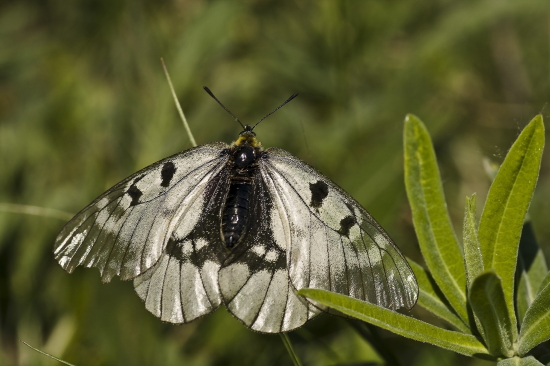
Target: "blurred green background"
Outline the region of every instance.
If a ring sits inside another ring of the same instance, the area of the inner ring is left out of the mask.
[[[546,0],[514,0],[333,1],[323,0],[153,1],[94,1],[26,0],[0,2],[0,202],[40,206],[75,213],[116,182],[152,162],[191,146],[178,117],[159,59],[165,58],[180,100],[198,144],[234,140],[241,128],[201,89],[205,84],[245,123],[254,123],[296,91],[301,95],[255,129],[264,146],[278,146],[309,162],[344,188],[374,215],[408,256],[421,263],[403,182],[402,129],[405,113],[414,113],[424,120],[433,137],[451,215],[460,237],[465,195],[477,192],[480,212],[490,183],[483,166],[484,158],[500,163],[521,129],[538,112],[548,117],[550,94],[550,2]],[[66,221],[56,218],[0,212],[0,365],[58,365],[20,343],[19,339],[77,365],[288,365],[292,364],[279,337],[250,332],[223,309],[186,326],[165,325],[148,313],[128,281],[102,285],[96,269],[80,269],[68,276],[52,257],[53,240]],[[382,360],[344,319],[323,314],[289,336],[306,365],[374,365]],[[382,331],[385,343],[403,365],[489,365]],[[530,212],[538,240],[548,255],[550,238],[550,157],[547,152]],[[440,324],[416,308],[412,315]]]

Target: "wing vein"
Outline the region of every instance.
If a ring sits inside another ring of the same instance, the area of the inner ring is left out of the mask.
[[[121,202],[124,195],[121,195],[117,200],[112,202],[116,202],[115,208],[113,210],[109,215],[109,216],[102,225],[98,232],[95,236],[94,241],[94,245],[93,243],[92,248],[90,248],[89,253],[91,253],[93,248],[97,242],[106,224],[110,219],[113,215],[117,208],[118,207],[120,206],[120,202]],[[105,244],[105,242],[104,241],[98,250],[96,256],[96,258],[93,263],[94,267],[96,265],[98,260],[99,260],[99,254],[102,250]],[[123,209],[123,215],[126,211],[126,209]],[[96,217],[95,222],[97,219]]]
[[[269,284],[267,285],[267,289],[263,297],[263,300],[262,300],[257,312],[250,324],[252,325],[255,323],[259,316],[262,310],[262,308],[264,304],[267,297],[268,292],[269,294],[269,289],[273,280],[275,270],[273,269],[272,269],[270,277]],[[248,277],[251,278],[252,276]]]
[[[102,269],[100,269],[100,272],[103,273],[109,262],[111,258],[112,253],[114,249],[117,244],[119,236],[122,231],[123,230],[119,230],[116,236],[113,241],[113,244],[110,249],[104,265]],[[121,226],[121,228],[123,227],[133,211],[134,207],[130,206],[129,214],[125,215],[124,221]],[[126,243],[126,248],[124,248],[124,252],[126,252],[128,246],[130,245],[131,241],[128,241],[128,243]],[[120,268],[119,269],[116,274],[120,274],[118,272],[120,272]],[[120,263],[119,266],[120,267]]]
[[[89,218],[93,217],[93,222],[84,238],[78,245],[74,252],[73,256],[71,258],[71,263],[73,258],[80,249],[83,244],[87,240],[92,228],[93,228],[97,221],[100,212],[107,208],[110,203],[115,203],[115,209],[118,204],[117,200],[121,200],[119,199],[123,196],[119,196],[117,199],[111,202],[105,206],[100,210],[95,212],[83,221],[77,228],[80,229],[83,225]],[[93,248],[97,242],[97,237],[99,234],[94,238],[89,240],[94,240],[91,245],[91,247],[85,257],[81,258],[80,261],[86,258],[91,253]],[[107,222],[113,213],[111,212],[105,222]],[[71,237],[74,237],[75,233],[80,232],[76,229]],[[102,227],[106,224],[103,222]]]
[[[179,262],[178,281],[180,304],[182,314],[183,322],[185,323],[187,322],[186,315],[186,310],[184,306],[185,300],[182,295],[183,295],[181,290],[182,276],[181,271],[182,273],[182,262]],[[199,275],[200,277],[200,272]]]

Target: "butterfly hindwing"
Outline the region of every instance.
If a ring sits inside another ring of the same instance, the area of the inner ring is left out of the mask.
[[[274,231],[281,227],[277,209],[273,205],[269,191],[258,175],[253,185],[253,191],[249,199],[251,203],[248,229],[242,241],[226,260],[219,273],[219,280],[220,288],[225,305],[229,311],[251,329],[262,332],[273,333],[285,332],[297,328],[320,312],[302,297],[297,295],[288,277],[286,246],[276,242]]]
[[[171,233],[180,221],[186,221],[188,230],[199,219],[196,210],[190,210],[196,200],[201,198],[209,181],[225,167],[228,157],[222,154],[227,145],[219,143],[215,143],[197,147],[162,160],[134,174],[107,191],[79,213],[66,225],[56,239],[54,255],[64,269],[71,273],[77,265],[99,268],[104,282],[108,282],[114,275],[120,275],[123,280],[131,279],[143,273],[157,263],[168,243]]]
[[[305,163],[282,149],[271,148],[266,151],[266,158],[260,161],[261,176],[265,180],[271,194],[278,203],[280,217],[284,218],[284,232],[288,243],[287,258],[290,281],[296,289],[307,288],[315,288],[333,291],[392,309],[405,308],[409,309],[413,307],[418,295],[418,286],[413,273],[406,260],[386,233],[367,212],[355,200],[327,178]]]

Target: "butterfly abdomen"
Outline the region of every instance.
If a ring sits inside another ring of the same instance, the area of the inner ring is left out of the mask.
[[[248,216],[250,185],[250,181],[232,181],[229,190],[223,215],[222,224],[222,230],[226,245],[229,248],[234,247],[238,241],[246,225]]]
[[[249,213],[249,201],[252,188],[251,188],[253,179],[256,172],[256,166],[257,152],[255,148],[247,144],[235,147],[232,153],[233,158],[230,163],[232,167],[229,189],[222,214],[222,233],[225,244],[228,249],[232,248],[236,245],[246,229]]]

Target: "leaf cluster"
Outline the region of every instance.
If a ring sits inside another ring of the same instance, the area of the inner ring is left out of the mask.
[[[348,315],[412,339],[428,343],[472,357],[497,361],[499,365],[535,365],[550,364],[550,353],[541,345],[550,338],[550,275],[543,255],[534,240],[529,223],[525,221],[539,173],[544,143],[544,127],[542,117],[537,115],[523,130],[509,151],[492,184],[478,225],[476,217],[476,196],[467,197],[464,218],[462,248],[458,241],[447,210],[437,163],[430,136],[422,122],[416,116],[408,115],[405,121],[404,138],[405,164],[405,182],[419,244],[427,269],[409,260],[419,282],[420,290],[418,305],[448,322],[452,330],[444,329],[396,312],[344,296],[320,290],[302,289],[300,293]]]

